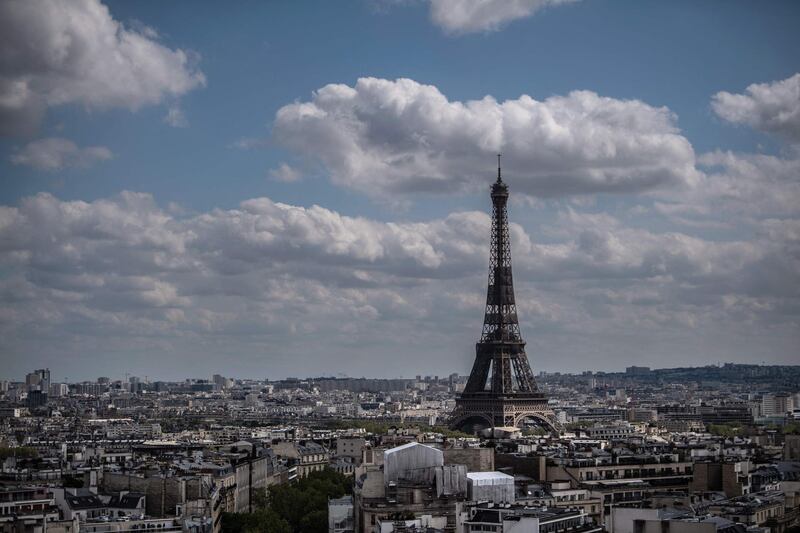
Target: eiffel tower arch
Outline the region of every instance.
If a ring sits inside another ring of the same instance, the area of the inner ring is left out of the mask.
[[[532,418],[555,434],[561,432],[561,427],[548,403],[548,397],[537,387],[525,350],[525,342],[521,337],[514,295],[507,208],[509,193],[508,186],[502,181],[500,167],[498,163],[498,176],[490,191],[493,207],[491,237],[490,263],[484,323],[480,340],[476,345],[476,357],[465,389],[456,400],[456,407],[450,417],[450,427],[457,429],[472,429],[476,427],[519,427],[525,418]]]

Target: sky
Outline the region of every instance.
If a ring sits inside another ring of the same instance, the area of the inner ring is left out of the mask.
[[[55,382],[134,375],[160,380],[220,375],[275,379],[291,376],[400,376],[468,374],[481,330],[489,253],[489,188],[500,152],[511,195],[509,210],[515,283],[522,332],[534,372],[619,371],[630,365],[664,367],[721,363],[796,364],[800,361],[800,23],[798,2],[590,0],[360,0],[334,2],[10,0],[0,3],[0,378],[19,379],[35,368],[50,367]]]

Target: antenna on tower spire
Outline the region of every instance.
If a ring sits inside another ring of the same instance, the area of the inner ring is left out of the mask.
[[[498,174],[497,181],[498,183],[502,181],[501,178],[501,166],[500,159],[502,154],[498,153],[497,155],[498,161]]]

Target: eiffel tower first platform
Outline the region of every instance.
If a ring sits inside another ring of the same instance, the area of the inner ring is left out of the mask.
[[[456,400],[456,407],[451,416],[450,427],[457,429],[464,429],[471,432],[480,427],[518,427],[525,418],[532,418],[553,432],[560,432],[560,426],[548,404],[548,398],[536,385],[525,351],[525,343],[521,337],[514,296],[507,208],[509,193],[508,186],[502,181],[500,167],[498,163],[498,177],[491,189],[491,197],[493,205],[490,260],[487,297],[483,330],[480,340],[476,345],[476,358],[464,391]]]

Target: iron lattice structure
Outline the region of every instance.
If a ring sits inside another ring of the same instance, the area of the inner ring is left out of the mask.
[[[480,340],[476,345],[476,359],[464,390],[456,402],[456,407],[451,419],[451,427],[460,428],[470,426],[469,422],[476,419],[491,427],[502,426],[518,426],[526,417],[534,418],[552,430],[559,430],[554,414],[548,405],[546,396],[537,387],[525,350],[525,343],[521,336],[514,294],[507,207],[509,188],[502,180],[499,164],[497,180],[491,187],[491,197],[493,206],[491,236],[490,263],[484,323]]]

